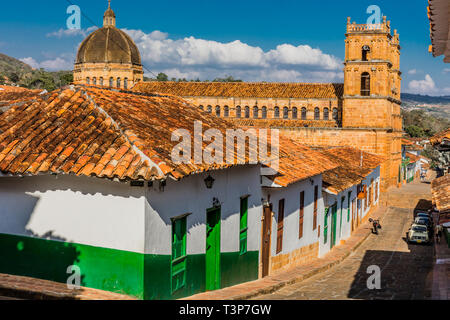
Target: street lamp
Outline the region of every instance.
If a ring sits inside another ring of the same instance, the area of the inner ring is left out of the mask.
[[[212,178],[209,174],[208,177],[204,179],[204,183],[205,181],[206,188],[211,189],[215,180],[216,179]]]

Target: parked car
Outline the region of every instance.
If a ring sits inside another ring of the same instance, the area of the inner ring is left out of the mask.
[[[414,223],[415,224],[427,226],[428,230],[432,230],[433,226],[433,225],[432,221],[429,218],[425,217],[421,217],[419,216],[415,218]]]
[[[409,230],[407,236],[407,242],[410,243],[412,242],[420,244],[422,243],[427,244],[431,243],[428,229],[425,225],[419,224],[413,224]]]
[[[433,218],[431,214],[423,212],[419,212],[418,214],[417,212],[416,218],[418,217],[422,217],[430,219],[430,220],[433,224]]]

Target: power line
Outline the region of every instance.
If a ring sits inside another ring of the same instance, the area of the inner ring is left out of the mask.
[[[83,10],[79,10],[81,11],[81,15],[85,18],[94,26],[98,28],[98,30],[101,30],[106,36],[105,30],[103,30],[98,26],[96,24],[90,17],[85,14]],[[155,78],[157,77],[150,69],[146,67],[141,58],[141,64],[143,68],[144,69],[148,72],[152,74]],[[111,41],[119,47],[123,52],[128,53],[126,49],[123,48],[120,44],[115,41],[111,39],[108,39]],[[75,5],[72,1],[68,0],[65,1],[71,5]]]

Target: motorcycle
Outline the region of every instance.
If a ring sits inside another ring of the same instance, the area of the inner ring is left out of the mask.
[[[379,222],[379,219],[375,219],[369,218],[369,222],[371,222],[373,226],[373,231],[372,231],[373,233],[378,235],[378,229],[381,229],[381,226]]]

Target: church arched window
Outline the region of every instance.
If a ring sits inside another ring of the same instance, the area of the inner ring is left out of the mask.
[[[204,106],[202,105],[201,105],[198,107],[202,110],[204,110]]]
[[[208,113],[212,113],[212,106],[210,105],[207,106],[207,111]]]
[[[297,107],[293,107],[292,110],[292,117],[293,119],[297,119],[298,115]]]
[[[121,77],[117,78],[117,88],[120,88],[121,86],[121,78],[119,78]]]
[[[218,104],[215,108],[215,113],[217,117],[220,117],[221,112],[220,107]]]
[[[229,108],[226,104],[226,106],[224,106],[224,117],[229,117]]]
[[[103,77],[100,77],[99,81],[101,82],[99,83],[101,87],[102,86],[104,85],[104,81]]]
[[[320,110],[317,106],[314,110],[314,120],[320,120]]]
[[[325,120],[329,120],[329,110],[326,106],[326,108],[324,108],[323,113],[323,119]]]
[[[124,89],[128,89],[128,78],[124,78]]]
[[[113,87],[114,83],[114,81],[113,77],[110,77],[109,82],[109,86],[112,87]]]
[[[370,47],[368,45],[364,45],[362,48],[362,61],[368,61],[368,56],[370,51]]]
[[[263,106],[262,109],[262,118],[265,119],[267,118],[267,107]]]
[[[337,122],[338,118],[338,110],[337,108],[333,108],[332,114],[333,120],[336,120]]]
[[[279,107],[275,107],[274,110],[274,118],[279,118],[280,114]]]
[[[253,118],[257,119],[259,116],[259,110],[257,106],[254,106],[253,109]]]
[[[88,84],[90,84],[90,79],[88,76],[86,79],[86,84],[90,85]]]
[[[307,109],[304,107],[302,107],[301,110],[301,118],[302,120],[306,120],[307,118]]]
[[[284,119],[288,119],[288,109],[289,108],[285,107],[283,109],[283,117]]]
[[[248,106],[246,106],[245,109],[245,118],[249,118],[250,116],[250,110]]]
[[[97,78],[95,77],[93,77],[93,85],[97,85]]]
[[[370,96],[370,74],[366,72],[365,72],[361,74],[361,96]]]
[[[238,106],[236,108],[236,118],[241,118],[241,108],[242,107]]]

